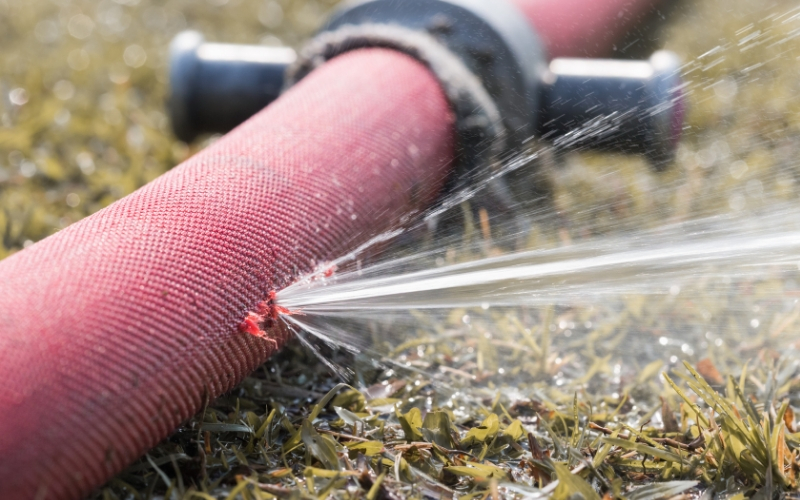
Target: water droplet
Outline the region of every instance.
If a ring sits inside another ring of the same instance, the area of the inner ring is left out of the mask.
[[[664,338],[663,336],[659,338],[659,344],[666,346],[669,342],[669,341],[665,336]]]
[[[69,110],[65,109],[60,109],[54,117],[54,122],[58,125],[62,127],[67,125],[71,119],[71,114]]]
[[[746,205],[746,201],[744,196],[740,193],[734,193],[729,197],[728,202],[729,200],[729,205],[732,210],[739,211],[744,209]]]
[[[35,164],[28,160],[24,160],[20,165],[19,170],[21,175],[26,178],[30,178],[34,176],[37,172],[37,168]]]
[[[66,197],[66,204],[70,207],[74,208],[78,206],[79,205],[81,200],[80,199],[79,195],[75,193],[69,193]]]
[[[118,85],[122,85],[128,82],[130,78],[130,71],[124,66],[120,64],[112,65],[109,71],[109,80],[113,83]]]
[[[722,102],[730,102],[735,98],[738,92],[738,85],[735,79],[728,77],[724,77],[714,87],[714,93]]]
[[[34,29],[34,36],[42,43],[50,44],[58,41],[61,35],[58,24],[52,20],[42,20],[37,23]]]
[[[279,2],[272,0],[264,3],[259,7],[257,18],[262,25],[269,29],[276,29],[282,24],[284,17],[284,12]]]
[[[730,145],[724,140],[721,139],[716,141],[711,145],[716,154],[719,159],[725,159],[729,157],[731,153]]]
[[[102,2],[98,9],[96,20],[106,26],[111,32],[119,34],[125,31],[130,26],[131,20],[130,16],[126,14],[122,7],[104,2]]]
[[[123,55],[123,59],[126,65],[132,68],[139,68],[144,65],[147,60],[147,53],[140,45],[132,44],[126,48]]]
[[[81,71],[86,69],[90,65],[91,61],[90,57],[87,51],[83,49],[73,49],[67,57],[67,62],[70,67],[71,68],[76,71]]]
[[[8,155],[8,159],[9,163],[13,166],[20,166],[23,160],[24,160],[24,156],[21,152],[17,150],[12,150]]]
[[[75,93],[75,86],[68,80],[59,80],[53,87],[53,93],[59,100],[66,101],[74,97]]]
[[[28,102],[29,98],[28,94],[26,90],[22,88],[14,88],[9,94],[9,99],[12,104],[19,106],[23,106]]]
[[[738,160],[730,165],[729,170],[730,173],[733,178],[738,180],[748,171],[748,167],[747,163],[742,160]]]
[[[273,47],[283,47],[284,45],[281,39],[274,35],[266,35],[259,40],[259,44],[264,46]]]
[[[695,157],[697,161],[702,168],[708,168],[714,165],[717,159],[717,152],[715,148],[709,147],[698,152]]]
[[[750,179],[746,184],[745,189],[748,195],[753,198],[761,198],[764,192],[763,185],[761,181],[757,179]]]
[[[141,127],[137,125],[132,125],[128,130],[126,134],[126,139],[128,143],[131,147],[135,149],[140,150],[145,146],[146,139],[143,131]]]
[[[89,17],[83,14],[78,14],[69,19],[68,25],[68,30],[71,36],[77,39],[82,40],[88,38],[93,32],[95,25],[94,21]]]
[[[92,174],[95,170],[95,164],[92,157],[90,153],[84,151],[80,153],[76,156],[76,162],[84,175],[88,175]]]

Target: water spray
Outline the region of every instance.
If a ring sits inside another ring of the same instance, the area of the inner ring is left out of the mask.
[[[77,500],[144,453],[212,399],[236,385],[288,340],[290,333],[275,317],[287,313],[270,296],[309,272],[397,228],[410,213],[424,214],[448,188],[463,186],[506,149],[519,148],[539,130],[598,118],[566,83],[573,72],[588,77],[588,62],[549,64],[546,53],[580,57],[583,43],[608,49],[637,16],[657,3],[652,1],[399,2],[380,0],[353,4],[340,11],[291,66],[292,88],[210,147],[131,195],[0,263],[0,374],[5,382],[0,390],[0,497]],[[271,102],[292,54],[287,50],[264,57],[257,50],[205,45],[194,35],[181,37],[173,46],[175,75],[203,78],[202,90],[176,82],[171,108],[179,134],[227,129],[257,109],[220,109],[209,103],[240,83],[262,95],[257,107]],[[670,157],[681,111],[674,66],[661,67],[655,59],[620,72],[604,69],[591,88],[602,88],[612,78],[631,83],[629,93],[601,98],[603,113],[627,116],[644,133],[625,146],[647,154],[657,162]],[[237,68],[259,80],[217,78]],[[593,15],[569,17],[579,7]],[[543,104],[548,98],[550,113],[544,121]],[[623,3],[631,16],[618,16]]]

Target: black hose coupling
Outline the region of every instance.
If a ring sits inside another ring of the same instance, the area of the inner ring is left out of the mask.
[[[347,26],[390,25],[428,34],[457,57],[479,80],[499,111],[506,132],[505,143],[512,148],[535,136],[549,140],[559,149],[590,148],[645,154],[659,171],[671,162],[682,127],[684,108],[678,58],[673,54],[661,50],[647,61],[556,59],[548,63],[542,43],[523,15],[509,2],[501,0],[358,0],[344,5],[322,29],[322,33],[334,32]],[[170,76],[171,92],[169,110],[176,136],[187,142],[204,133],[225,133],[276,99],[285,84],[286,72],[296,56],[292,49],[258,46],[240,46],[206,43],[198,33],[188,32],[178,35],[172,43]]]
[[[552,140],[556,147],[564,149],[588,148],[642,154],[646,156],[656,170],[664,170],[672,160],[682,130],[685,107],[679,73],[680,61],[674,53],[667,51],[657,51],[648,61],[637,61],[559,58],[551,61],[542,89],[543,101],[538,132],[541,138]]]
[[[174,132],[179,139],[188,142],[203,134],[228,132],[277,99],[282,91],[286,68],[296,60],[296,53],[292,48],[228,44],[208,43],[200,33],[186,30],[175,37],[170,46],[170,95],[168,103],[168,110]]]

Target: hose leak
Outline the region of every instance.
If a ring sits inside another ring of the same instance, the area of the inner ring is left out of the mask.
[[[276,303],[305,315],[284,318],[293,328],[327,343],[392,364],[408,354],[403,348],[424,337],[436,343],[453,335],[501,337],[520,348],[536,344],[539,355],[599,338],[625,323],[614,343],[601,350],[612,359],[640,355],[639,362],[662,361],[670,365],[711,355],[783,341],[793,346],[798,339],[788,335],[796,312],[800,234],[794,204],[786,197],[793,178],[795,144],[788,129],[770,132],[778,152],[770,158],[758,157],[753,143],[760,134],[753,129],[747,137],[726,137],[697,123],[711,110],[737,117],[732,103],[763,94],[765,65],[789,55],[800,17],[792,8],[735,31],[737,36],[707,50],[691,47],[698,55],[679,69],[684,82],[680,92],[691,106],[673,171],[657,178],[643,168],[631,175],[642,159],[566,152],[559,143],[582,144],[585,136],[615,137],[621,120],[636,120],[635,111],[598,118],[543,145],[532,139],[530,149],[475,173],[472,184],[449,195],[416,222],[372,237],[369,243],[336,261],[339,270],[324,277],[317,272],[278,292]],[[507,178],[533,163],[552,181],[551,205],[539,207],[516,206],[516,216],[526,219],[528,231],[523,235],[504,215],[479,209],[481,195],[496,179]],[[457,235],[428,234],[412,246],[386,246],[452,217],[463,225]],[[763,64],[731,77],[735,61],[757,41],[766,53]],[[571,367],[579,380],[590,376],[589,366]],[[782,82],[773,76],[768,85],[779,86]],[[508,251],[522,238],[522,249]],[[448,369],[431,363],[439,373]],[[569,378],[563,373],[551,382]]]

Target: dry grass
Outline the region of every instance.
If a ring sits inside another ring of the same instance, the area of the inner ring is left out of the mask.
[[[688,296],[622,297],[612,303],[531,310],[454,311],[429,323],[427,333],[393,350],[392,359],[421,368],[418,374],[378,369],[366,360],[341,357],[339,361],[352,367],[359,391],[342,386],[305,350],[293,345],[92,496],[96,498],[351,498],[536,496],[649,499],[709,491],[732,499],[755,493],[764,498],[796,490],[800,441],[794,417],[800,383],[797,367],[798,315],[792,284],[768,276],[727,291]],[[325,1],[157,0],[0,0],[0,249],[2,258],[113,202],[172,167],[205,144],[187,145],[172,140],[164,112],[166,47],[173,33],[190,26],[219,41],[298,44],[331,6]],[[675,168],[661,177],[649,172],[642,159],[604,155],[566,155],[544,166],[553,186],[557,221],[539,225],[531,235],[532,246],[557,245],[602,234],[619,234],[731,211],[763,212],[776,203],[797,205],[798,110],[798,22],[780,15],[795,7],[792,2],[697,0],[677,9],[667,23],[663,44],[685,58],[691,114]]]

